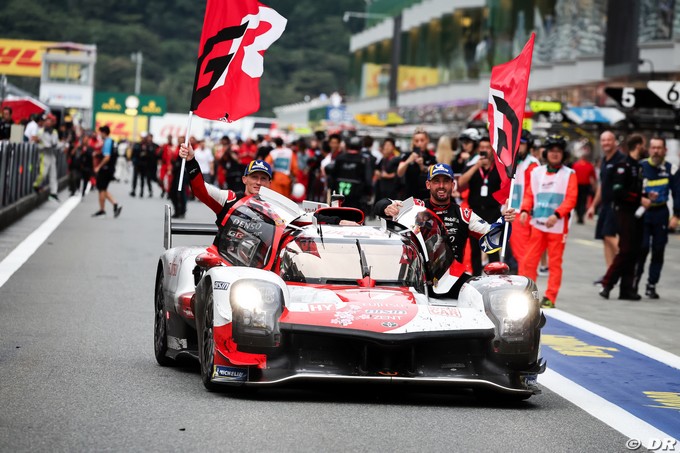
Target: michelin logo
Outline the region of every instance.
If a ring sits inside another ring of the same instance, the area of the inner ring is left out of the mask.
[[[243,381],[247,381],[247,369],[243,368],[230,367],[217,365],[214,367],[213,378],[222,378],[219,380]]]

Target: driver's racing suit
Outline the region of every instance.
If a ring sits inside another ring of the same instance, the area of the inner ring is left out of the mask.
[[[428,200],[424,201],[415,199],[416,204],[423,206],[432,211],[441,219],[447,230],[448,240],[453,252],[454,259],[449,271],[451,275],[459,278],[445,297],[457,297],[461,287],[472,276],[465,272],[465,267],[463,263],[463,258],[466,244],[469,236],[480,238],[481,246],[486,253],[494,253],[500,249],[500,242],[495,243],[488,237],[488,233],[502,228],[505,222],[501,216],[495,224],[489,224],[468,208],[464,208],[452,201],[446,205],[437,205]],[[374,209],[375,214],[381,217],[385,217],[385,210],[393,201],[389,199],[376,201]]]
[[[231,190],[224,190],[210,184],[205,183],[199,166],[195,159],[186,161],[186,169],[190,182],[193,194],[216,214],[216,223],[218,228],[222,228],[231,209],[237,202],[247,196],[243,191],[235,192]],[[316,214],[315,215],[320,223],[335,224],[339,224],[340,220],[339,217]],[[218,240],[216,235],[215,241]]]

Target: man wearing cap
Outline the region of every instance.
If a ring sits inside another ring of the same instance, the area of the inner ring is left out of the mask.
[[[529,175],[521,207],[520,222],[526,225],[530,216],[531,234],[528,248],[524,257],[520,264],[520,274],[533,280],[537,279],[537,269],[542,254],[547,250],[549,271],[547,289],[541,303],[543,308],[554,308],[562,277],[562,263],[571,212],[576,204],[578,189],[575,172],[563,164],[568,156],[566,149],[566,142],[561,136],[550,136],[545,142],[545,157],[547,164],[534,168]]]
[[[439,216],[447,229],[448,237],[454,256],[454,261],[449,272],[458,280],[448,295],[456,298],[463,283],[472,276],[464,273],[463,258],[466,243],[470,235],[481,239],[489,233],[502,228],[504,222],[512,222],[516,216],[513,208],[503,212],[503,216],[494,224],[489,224],[470,209],[461,207],[452,199],[452,194],[456,189],[452,167],[442,162],[429,167],[426,183],[426,187],[430,194],[430,199],[423,201],[415,200]],[[394,217],[398,215],[402,202],[398,200],[383,199],[376,202],[374,210],[376,214],[382,217]],[[484,252],[489,253],[494,253],[500,250],[500,243],[488,248],[485,243]]]
[[[236,192],[229,190],[223,190],[205,182],[199,166],[195,159],[195,154],[192,145],[180,144],[179,158],[186,159],[186,171],[194,195],[213,211],[217,216],[218,227],[222,225],[232,206],[239,200],[247,196],[258,195],[262,187],[270,188],[273,171],[271,166],[263,160],[254,160],[246,166],[242,180],[245,187],[245,192]],[[346,225],[357,224],[354,222],[342,221],[335,217],[317,216],[320,222]]]

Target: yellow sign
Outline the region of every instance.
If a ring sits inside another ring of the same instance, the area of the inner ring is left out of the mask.
[[[142,112],[145,114],[149,115],[154,114],[158,114],[162,113],[162,108],[156,104],[155,100],[150,100],[148,104],[141,107]]]
[[[373,126],[382,127],[390,125],[396,125],[404,123],[404,119],[396,113],[393,112],[389,112],[385,115],[376,113],[368,114],[355,114],[355,120],[361,124],[368,126]]]
[[[101,104],[100,108],[102,111],[109,112],[120,112],[122,108],[122,106],[118,103],[114,97],[110,97],[105,103]]]
[[[439,84],[439,74],[438,69],[434,68],[409,66],[399,66],[398,75],[398,91],[408,91],[431,86],[435,86]]]
[[[30,77],[41,77],[42,58],[45,47],[56,44],[53,42],[3,39],[0,39],[0,74]]]
[[[534,112],[562,112],[562,106],[561,102],[553,101],[529,101],[530,109]]]
[[[431,86],[439,85],[439,74],[438,69],[425,67],[407,66],[401,65],[398,70],[397,88],[399,92],[408,91]],[[390,65],[384,65],[369,63],[363,64],[362,96],[367,98],[385,95],[388,93],[390,74]]]
[[[124,114],[97,112],[95,120],[95,125],[96,129],[107,124],[111,130],[111,136],[114,140],[118,141],[124,138],[129,140],[138,141],[140,132],[148,130],[148,116],[140,116],[136,117],[137,124],[135,137],[132,136],[135,131],[135,118]]]
[[[541,335],[541,343],[553,349],[562,355],[580,357],[603,358],[613,358],[613,356],[605,351],[618,352],[617,348],[590,345],[577,339],[572,336],[548,335]]]

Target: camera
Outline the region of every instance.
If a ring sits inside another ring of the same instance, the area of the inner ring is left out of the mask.
[[[487,158],[488,156],[488,152],[486,151],[481,151],[479,154],[480,157],[483,157]]]

